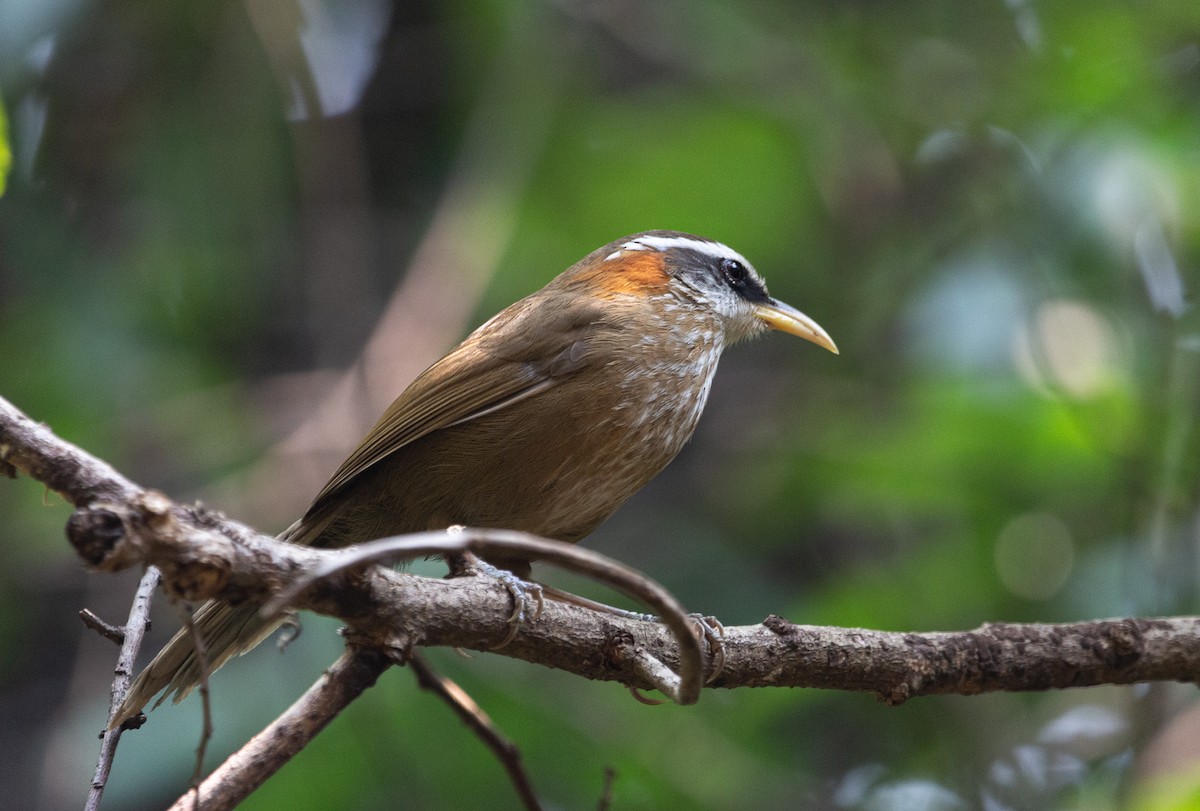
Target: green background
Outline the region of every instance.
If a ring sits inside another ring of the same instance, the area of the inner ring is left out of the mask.
[[[1181,2],[623,2],[281,3],[8,1],[0,5],[0,84],[13,160],[0,206],[0,394],[136,480],[276,531],[292,520],[389,396],[477,324],[596,247],[628,232],[669,227],[720,239],[751,259],[777,296],[815,317],[841,346],[838,358],[780,334],[727,352],[696,438],[671,467],[585,542],[658,578],[692,608],[743,625],[776,613],[799,622],[917,631],[971,628],[982,623],[1195,613],[1200,552],[1200,343],[1192,301],[1200,252],[1200,4]],[[697,707],[643,707],[621,690],[495,656],[431,652],[435,665],[460,682],[521,748],[539,794],[554,808],[592,807],[612,765],[614,808],[1185,808],[1200,802],[1200,715],[1191,686],[1165,685],[917,700],[889,709],[869,696],[805,690],[707,692]],[[84,605],[120,622],[137,577],[86,574],[62,537],[68,507],[25,478],[0,487],[0,782],[15,807],[79,807],[91,775],[115,652],[73,616]],[[407,671],[393,671],[246,804],[250,809],[515,807],[501,767]],[[224,669],[213,683],[217,731],[207,768],[282,710],[337,654],[336,623],[314,618],[284,656],[266,646]],[[194,700],[155,712],[146,728],[123,739],[105,808],[159,808],[187,786],[200,722]],[[359,356],[397,289],[408,306],[385,356]],[[163,641],[179,618],[160,600],[153,639]]]

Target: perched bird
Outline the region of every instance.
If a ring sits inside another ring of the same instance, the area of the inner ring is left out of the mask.
[[[494,316],[420,376],[397,398],[316,497],[304,516],[279,537],[292,543],[336,548],[391,535],[460,525],[521,530],[569,543],[585,537],[674,458],[696,429],[721,353],[728,346],[773,327],[837,352],[834,342],[814,320],[771,297],[747,259],[719,242],[674,231],[651,231],[621,238],[589,254],[538,291]],[[232,605],[211,601],[198,610],[194,624],[204,636],[210,670],[261,642],[279,623],[259,618],[257,604]],[[158,691],[169,686],[178,702],[201,678],[188,634],[180,631],[138,677],[113,725],[137,714]],[[493,559],[489,562],[527,577],[529,560]]]

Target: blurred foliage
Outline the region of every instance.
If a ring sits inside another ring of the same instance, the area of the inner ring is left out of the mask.
[[[264,457],[321,399],[329,379],[308,372],[349,368],[433,223],[456,205],[479,212],[451,233],[453,244],[502,246],[464,331],[617,235],[674,227],[719,238],[752,259],[778,297],[817,317],[843,349],[838,358],[778,335],[728,353],[695,440],[673,466],[587,541],[660,579],[689,605],[740,625],[776,612],[796,621],[907,630],[948,630],[998,622],[1197,612],[1200,343],[1192,300],[1200,248],[1200,4],[1175,2],[732,2],[528,0],[385,4],[382,0],[156,4],[9,1],[0,28],[0,95],[5,99],[13,165],[0,214],[0,394],[139,481],[183,498],[211,492]],[[916,701],[892,710],[868,697],[816,691],[711,692],[694,708],[640,706],[613,684],[592,684],[497,657],[434,652],[435,664],[461,683],[519,745],[538,789],[552,806],[587,807],[599,796],[604,766],[615,767],[614,808],[1193,808],[1197,798],[1200,722],[1191,688],[1166,685]],[[0,779],[20,807],[76,807],[87,790],[114,651],[74,626],[78,607],[122,617],[133,580],[84,575],[60,534],[68,508],[26,480],[0,485],[0,713]],[[499,764],[403,671],[391,673],[247,804],[247,808],[515,807]],[[217,677],[215,762],[282,709],[337,653],[336,625],[314,618],[284,657],[264,646]],[[199,713],[194,701],[155,712],[148,727],[123,739],[106,808],[156,808],[181,792],[191,771]],[[162,639],[179,620],[163,605],[155,634]],[[250,521],[279,522],[266,507]]]
[[[2,196],[7,186],[7,180],[12,161],[11,149],[8,137],[8,124],[2,98],[0,98],[0,196]]]

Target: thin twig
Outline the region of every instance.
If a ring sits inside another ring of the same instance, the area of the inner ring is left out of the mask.
[[[642,573],[596,552],[516,531],[461,528],[453,532],[427,532],[387,538],[342,550],[297,578],[262,610],[265,617],[281,611],[306,588],[337,573],[371,564],[395,561],[418,556],[470,551],[485,557],[497,552],[503,557],[526,557],[553,564],[600,582],[648,606],[670,630],[677,642],[680,665],[677,688],[668,694],[679,704],[691,704],[698,700],[705,678],[701,646],[686,610],[670,592]]]
[[[125,640],[125,629],[121,626],[116,626],[106,622],[88,608],[79,610],[78,615],[86,626],[104,638],[121,646]]]
[[[228,811],[247,797],[302,749],[347,706],[375,682],[381,673],[391,665],[393,660],[379,649],[348,646],[341,656],[304,694],[273,722],[227,759],[194,790],[190,789],[172,805],[170,811],[191,811],[194,807],[204,811]]]
[[[604,770],[602,789],[600,797],[597,806],[597,811],[608,811],[612,802],[612,792],[616,774],[616,770],[612,765],[607,765]]]
[[[680,678],[663,663],[644,649],[637,648],[632,651],[632,659],[635,672],[643,679],[649,682],[658,690],[665,695],[673,697],[678,694],[680,687]],[[643,703],[652,703],[647,701],[639,697],[639,701]]]
[[[542,807],[533,789],[529,776],[524,768],[520,751],[516,744],[507,738],[503,734],[486,713],[457,683],[433,670],[424,657],[414,652],[409,659],[409,663],[417,677],[419,686],[432,691],[446,702],[467,727],[478,736],[487,747],[492,750],[505,769],[525,807],[531,811],[539,811]]]
[[[151,601],[161,579],[158,569],[150,566],[142,577],[132,603],[130,613],[123,631],[123,639],[115,670],[115,674],[111,689],[109,716],[110,721],[123,702],[131,684],[134,664],[150,624],[149,613]],[[107,729],[102,735],[101,750],[85,806],[85,811],[97,811],[106,785],[122,729]]]

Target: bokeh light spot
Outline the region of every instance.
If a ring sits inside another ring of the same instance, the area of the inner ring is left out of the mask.
[[[995,543],[995,564],[999,578],[1006,588],[1017,596],[1031,600],[1046,600],[1052,598],[1062,587],[1071,573],[1074,558],[1073,541],[1069,530],[1060,519],[1050,513],[1025,513],[1011,520],[1000,533]]]
[[[1078,399],[1091,399],[1111,389],[1116,377],[1116,343],[1112,328],[1105,318],[1088,305],[1075,300],[1051,300],[1038,305],[1030,321],[1015,335],[1014,363],[1021,378],[1038,390],[1059,393]]]

